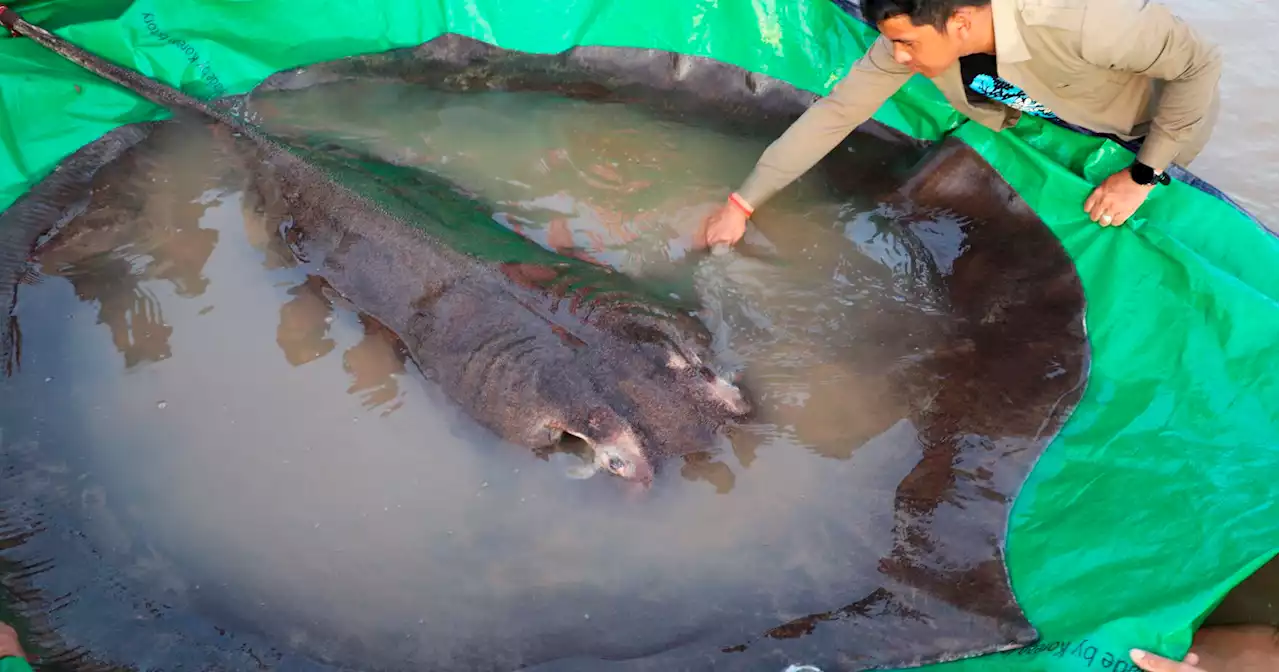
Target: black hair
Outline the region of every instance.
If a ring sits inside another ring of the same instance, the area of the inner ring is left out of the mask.
[[[862,0],[862,13],[864,18],[875,25],[895,16],[906,15],[914,26],[931,25],[940,32],[945,31],[946,23],[955,12],[963,7],[979,7],[988,5],[991,0]]]

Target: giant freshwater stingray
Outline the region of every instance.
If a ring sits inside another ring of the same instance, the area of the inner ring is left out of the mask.
[[[467,669],[628,670],[779,670],[801,662],[825,671],[906,667],[1020,648],[1038,637],[1012,591],[1003,555],[1010,508],[1033,466],[1083,393],[1089,358],[1081,283],[1060,244],[1003,180],[965,144],[949,139],[916,163],[921,146],[872,123],[860,130],[884,139],[880,166],[866,166],[867,153],[832,152],[815,170],[835,191],[872,191],[927,220],[931,212],[949,212],[958,253],[951,258],[921,242],[916,251],[924,273],[941,289],[949,322],[943,332],[921,340],[925,348],[904,347],[914,336],[906,331],[857,335],[884,343],[887,366],[876,374],[893,375],[912,404],[919,463],[896,486],[892,550],[876,561],[874,575],[849,576],[850,584],[873,586],[857,598],[779,620],[764,604],[756,614],[658,646],[643,636],[648,605],[639,599],[630,620],[584,624],[580,643],[566,649],[567,632],[545,644],[507,643],[508,627],[490,629],[486,651],[467,661]],[[482,396],[502,389],[466,363],[491,363],[503,345],[525,337],[558,353],[599,346],[581,335],[607,334],[649,355],[633,359],[614,354],[591,361],[604,369],[584,383],[556,377],[535,396],[484,398],[498,433],[542,445],[566,430],[600,447],[601,468],[646,481],[656,460],[636,448],[644,437],[665,445],[704,443],[712,431],[749,411],[739,391],[709,368],[706,329],[679,306],[642,293],[620,275],[531,248],[527,241],[489,227],[483,204],[459,195],[455,186],[324,145],[284,147],[222,108],[206,106],[83,52],[25,23],[18,30],[97,72],[165,104],[184,103],[265,140],[287,169],[267,174],[268,199],[292,215],[294,225],[281,234],[303,260],[339,255],[329,281],[361,310],[386,321],[409,346],[433,355]],[[348,78],[385,78],[452,90],[550,91],[587,100],[623,101],[682,119],[714,117],[724,127],[776,135],[813,100],[813,95],[728,65],[650,50],[579,47],[555,56],[514,53],[448,34],[419,47],[285,71],[267,80],[257,92],[280,91]],[[36,236],[81,201],[89,177],[146,135],[149,124],[121,128],[64,162],[63,167],[6,214],[7,249],[29,250]],[[562,287],[571,284],[629,300],[625,312],[604,312],[590,332],[539,306],[574,300]],[[298,178],[341,185],[343,194],[380,194],[378,225],[346,197],[318,205],[298,198],[322,198]],[[430,324],[406,297],[422,296],[423,281],[458,319]],[[305,240],[307,213],[366,222],[358,231],[335,224],[331,237]],[[541,318],[537,337],[523,332],[506,341],[505,330],[523,328],[492,301],[513,296],[521,313]],[[402,219],[427,218],[436,246],[427,257],[446,260],[430,266],[412,258],[422,239]],[[511,424],[548,399],[562,411],[560,423]],[[437,279],[466,277],[452,265],[498,270],[472,289]],[[598,400],[621,378],[645,385],[645,393]],[[670,434],[638,436],[615,418],[637,418]],[[379,669],[397,669],[396,659],[363,660]],[[510,375],[523,379],[529,359],[520,359]],[[494,337],[487,345],[474,337],[483,328]],[[859,498],[855,490],[823,496]],[[476,261],[506,254],[504,263]],[[727,262],[709,259],[704,270]]]
[[[352,156],[284,145],[237,116],[106,62],[43,31],[32,34],[83,66],[164,106],[210,115],[252,142],[255,186],[290,216],[284,231],[298,257],[344,297],[397,334],[418,366],[474,419],[510,442],[542,450],[570,435],[586,442],[598,468],[647,487],[662,457],[704,450],[725,423],[745,415],[750,407],[737,387],[712,370],[711,333],[682,307],[660,298],[608,269],[548,253],[494,225],[479,203],[467,200],[452,184]]]

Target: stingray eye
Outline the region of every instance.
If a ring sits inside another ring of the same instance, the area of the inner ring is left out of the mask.
[[[611,456],[609,459],[609,466],[610,470],[617,473],[621,473],[626,466],[624,461],[620,458],[616,456]]]

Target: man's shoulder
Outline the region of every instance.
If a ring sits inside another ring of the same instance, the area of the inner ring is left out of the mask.
[[[1089,30],[1100,28],[1112,22],[1131,23],[1137,19],[1149,5],[1158,4],[1150,0],[1008,0],[1028,26],[1049,26],[1060,29]]]
[[[1055,9],[1070,11],[1106,14],[1139,14],[1146,6],[1162,4],[1154,0],[1007,0],[1020,12],[1035,12]]]
[[[1149,5],[1156,4],[1150,0],[1005,0],[1011,4],[1028,30],[1044,32],[1044,37],[1055,41],[1068,40],[1087,51],[1104,49],[1124,41],[1140,24]]]

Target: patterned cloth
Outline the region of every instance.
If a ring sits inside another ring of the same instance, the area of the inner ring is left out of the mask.
[[[967,88],[966,93],[971,102],[979,102],[985,98],[1032,115],[1052,120],[1058,120],[1057,116],[1042,104],[1030,98],[1023,90],[997,75],[997,63],[994,55],[986,54],[974,54],[960,58],[962,78]]]
[[[1055,115],[1043,105],[1033,100],[1023,91],[1018,87],[997,76],[985,74],[980,74],[968,83],[970,89],[995,101],[1023,112],[1048,119],[1058,119]]]

